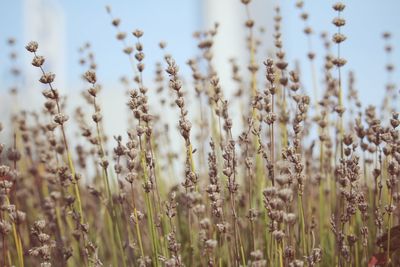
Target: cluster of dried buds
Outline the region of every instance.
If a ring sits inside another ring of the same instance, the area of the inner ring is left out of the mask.
[[[34,247],[29,250],[29,254],[36,257],[38,257],[42,260],[41,266],[46,267],[51,267],[51,257],[52,251],[56,246],[55,240],[51,240],[50,236],[44,232],[46,226],[46,222],[44,220],[40,220],[35,222],[31,230],[32,235],[35,236],[39,244],[38,246]]]
[[[43,91],[43,94],[46,99],[56,103],[57,108],[57,112],[54,116],[54,122],[62,127],[68,120],[70,116],[61,113],[60,103],[60,98],[58,90],[54,88],[52,84],[55,78],[55,74],[50,72],[45,72],[42,66],[45,60],[44,57],[37,55],[38,43],[34,41],[30,41],[26,46],[26,50],[34,54],[34,57],[32,63],[33,66],[40,68],[42,75],[39,81],[44,84],[47,84],[50,88]],[[46,109],[51,110],[53,109],[53,105],[46,101],[45,105]]]

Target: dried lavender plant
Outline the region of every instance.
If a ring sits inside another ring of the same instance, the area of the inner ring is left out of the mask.
[[[214,45],[221,29],[216,22],[211,29],[196,32],[193,37],[199,52],[186,62],[191,71],[191,80],[187,83],[175,60],[166,51],[166,42],[159,42],[164,61],[156,64],[154,82],[147,80],[142,30],[134,30],[131,36],[121,30],[121,20],[112,16],[111,7],[105,8],[130,61],[133,79],[121,78],[122,87],[128,92],[126,101],[130,119],[126,132],[115,135],[112,146],[107,141],[108,130],[102,119],[107,110],[102,110],[100,98],[104,89],[98,81],[96,59],[90,43],[85,43],[79,50],[79,63],[86,71],[83,77],[89,84],[82,94],[86,104],[74,106],[73,123],[66,132],[66,122],[70,123],[66,99],[54,86],[55,74],[44,71],[45,57],[37,54],[39,43],[31,42],[25,47],[33,56],[32,65],[41,71],[40,82],[47,86],[43,93],[45,101],[41,109],[31,110],[26,106],[13,109],[10,123],[3,123],[10,134],[1,131],[0,162],[0,265],[5,266],[172,266],[290,266],[400,266],[400,221],[398,181],[400,177],[400,125],[395,78],[393,43],[389,32],[384,33],[387,79],[382,107],[365,106],[359,95],[355,69],[345,74],[346,59],[341,56],[346,37],[343,33],[345,4],[339,2],[332,6],[337,15],[332,22],[336,30],[331,39],[327,33],[322,33],[320,41],[325,47],[321,69],[313,48],[313,25],[302,1],[297,2],[308,44],[306,54],[311,68],[313,96],[307,96],[307,78],[302,73],[301,64],[290,64],[284,50],[282,26],[284,17],[276,6],[272,36],[274,43],[273,52],[266,58],[262,56],[261,39],[267,34],[260,28],[259,36],[251,15],[251,0],[240,0],[246,12],[245,25],[249,64],[239,65],[233,57],[229,62],[236,92],[231,98],[227,96],[214,61]],[[21,97],[20,73],[15,38],[7,40],[9,46],[12,78],[11,95],[16,105]],[[164,114],[175,107],[178,115],[171,121]],[[162,113],[157,113],[149,100],[157,98]],[[173,124],[183,141],[183,146],[177,145]],[[258,78],[259,67],[264,62],[265,79]],[[240,117],[231,112],[237,102],[240,107]],[[133,45],[128,39],[133,36]]]

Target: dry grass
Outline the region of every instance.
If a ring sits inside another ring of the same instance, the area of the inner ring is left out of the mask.
[[[384,33],[385,50],[388,55],[388,81],[384,105],[379,109],[373,106],[363,107],[354,85],[354,73],[344,74],[341,69],[346,63],[339,50],[347,37],[340,32],[346,21],[343,17],[344,4],[334,4],[336,33],[332,36],[322,35],[326,50],[323,72],[318,74],[311,43],[312,29],[301,1],[297,3],[310,45],[308,53],[313,83],[313,97],[305,94],[299,69],[291,67],[286,60],[280,29],[282,20],[280,9],[276,8],[274,31],[275,55],[260,61],[258,48],[260,44],[248,6],[251,2],[242,0],[247,16],[249,66],[238,66],[235,60],[231,59],[232,77],[238,89],[232,99],[225,96],[220,83],[217,70],[213,67],[213,40],[218,31],[218,23],[211,30],[194,34],[201,56],[187,62],[192,71],[192,84],[183,84],[176,61],[165,51],[164,63],[157,63],[154,88],[148,88],[143,80],[145,49],[142,44],[143,32],[139,30],[132,32],[136,42],[130,47],[127,36],[120,28],[120,20],[113,17],[111,8],[107,7],[120,42],[132,65],[135,84],[123,81],[129,89],[128,109],[131,119],[126,133],[110,139],[104,126],[100,100],[102,88],[98,81],[95,58],[88,44],[81,49],[81,63],[86,69],[83,75],[89,89],[82,93],[87,105],[77,108],[74,114],[66,115],[65,99],[55,87],[55,75],[46,71],[46,63],[36,42],[31,42],[25,47],[33,56],[32,65],[40,70],[40,82],[46,85],[43,110],[32,111],[16,110],[11,121],[3,126],[13,134],[0,148],[0,266],[314,266],[400,266],[399,200],[400,150],[399,113],[394,109],[397,93],[391,79],[392,74],[390,34]],[[164,110],[173,109],[177,116],[173,123],[154,113],[148,99],[149,90],[159,97],[159,104]],[[71,120],[76,121],[78,134],[85,142],[77,144],[67,130]],[[239,104],[242,117],[231,117],[229,110],[233,102]],[[181,137],[174,137],[168,129],[177,124]],[[233,136],[232,127],[243,127],[239,136]],[[187,93],[195,94],[195,102],[188,103]],[[265,72],[265,79],[257,81],[258,72]],[[181,139],[183,144],[176,153],[177,138]],[[160,43],[160,49],[166,50],[166,43]],[[317,74],[325,79],[318,84]],[[18,78],[20,73],[16,70],[12,73]],[[11,93],[18,96],[15,88]],[[14,39],[8,42],[13,47]]]

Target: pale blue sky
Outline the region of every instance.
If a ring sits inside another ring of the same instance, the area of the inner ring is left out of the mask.
[[[137,28],[144,30],[145,34],[142,40],[146,57],[146,65],[149,70],[145,74],[152,78],[153,74],[152,70],[155,62],[163,59],[162,54],[158,48],[159,41],[164,40],[168,42],[168,49],[178,61],[184,63],[187,59],[195,54],[196,45],[193,41],[192,36],[193,31],[199,29],[201,24],[200,10],[201,6],[199,0],[187,1],[176,0],[160,1],[155,0],[137,1],[124,0],[112,1],[107,0],[85,1],[53,0],[59,3],[64,11],[66,38],[67,44],[65,45],[67,57],[67,77],[69,87],[77,83],[71,81],[79,81],[79,75],[82,69],[76,67],[79,58],[77,49],[87,41],[91,42],[99,67],[99,75],[104,80],[112,80],[117,81],[119,77],[130,73],[131,69],[126,55],[122,53],[122,44],[115,39],[116,31],[111,25],[111,20],[104,7],[111,4],[115,16],[121,19],[121,29],[128,33],[128,41],[131,45],[135,41],[130,33]],[[27,54],[23,49],[24,43],[23,4],[23,0],[0,0],[0,62],[8,64],[7,57],[6,40],[12,36],[16,38],[20,53]],[[7,72],[6,68],[0,67],[3,80]]]
[[[77,68],[78,55],[77,48],[87,41],[91,41],[99,66],[99,75],[103,81],[109,84],[117,83],[120,76],[131,71],[125,55],[121,51],[121,44],[115,40],[115,30],[110,24],[110,19],[103,7],[111,3],[114,15],[122,19],[122,28],[129,32],[138,27],[146,31],[143,40],[146,55],[147,79],[153,79],[153,66],[155,61],[163,59],[157,45],[160,40],[167,40],[168,48],[180,65],[184,65],[187,59],[196,54],[196,47],[191,35],[194,31],[202,28],[202,0],[120,0],[114,1],[98,0],[94,1],[84,0],[53,0],[62,6],[65,12],[67,67],[68,86],[74,87],[78,84],[81,68]],[[388,0],[376,1],[370,0],[346,1],[347,7],[344,13],[347,23],[343,31],[348,37],[342,48],[343,55],[349,60],[345,70],[353,69],[356,71],[357,85],[363,102],[381,104],[376,100],[381,98],[386,78],[384,67],[386,60],[383,51],[382,31],[393,31],[392,42],[394,46],[393,63],[400,65],[398,47],[400,43],[400,17],[398,13],[400,9],[400,0]],[[0,78],[2,86],[7,83],[7,69],[8,63],[5,42],[8,37],[13,36],[17,38],[21,53],[26,53],[22,50],[23,44],[23,0],[0,0]],[[299,11],[294,8],[294,1],[281,1],[283,14],[284,44],[292,63],[295,58],[302,60],[304,76],[309,78],[309,70],[305,56],[307,52],[307,42],[302,32],[303,24],[299,17]],[[305,2],[305,8],[310,14],[310,22],[318,34],[323,30],[333,33],[335,29],[331,22],[334,15],[330,5],[335,1],[322,1],[310,0]],[[323,49],[319,38],[315,36],[313,41],[317,56],[321,56]],[[24,57],[19,63],[27,64]],[[397,69],[395,81],[399,82]],[[265,25],[268,31],[272,25]],[[182,66],[182,71],[187,71],[186,67]],[[308,82],[306,77],[306,87]]]
[[[344,68],[345,75],[350,70],[354,70],[356,77],[356,86],[359,91],[361,100],[366,104],[381,104],[385,84],[387,80],[387,75],[385,71],[385,66],[387,58],[384,52],[384,43],[382,39],[382,33],[389,30],[392,34],[392,38],[391,42],[394,48],[392,60],[396,67],[394,81],[399,85],[400,51],[400,17],[398,14],[400,10],[400,1],[396,0],[384,0],[380,1],[372,0],[352,0],[350,1],[341,1],[346,4],[346,8],[342,16],[346,19],[346,24],[343,28],[343,33],[347,36],[347,40],[341,45],[342,56],[346,58],[348,62]],[[289,45],[289,49],[288,54],[290,58],[296,58],[300,57],[302,64],[305,77],[310,77],[309,68],[306,60],[307,42],[302,32],[303,24],[299,24],[298,13],[293,4],[288,5],[283,5],[283,19],[285,32],[290,34],[283,35]],[[332,34],[337,30],[331,22],[334,16],[331,6],[337,1],[305,1],[305,8],[310,15],[310,23],[316,32],[327,31]],[[313,45],[320,58],[323,47],[319,38],[315,36],[313,39]]]

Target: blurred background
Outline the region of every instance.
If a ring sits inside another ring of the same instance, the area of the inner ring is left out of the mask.
[[[56,0],[1,0],[0,7],[0,121],[7,122],[10,105],[9,91],[15,82],[19,83],[21,104],[27,107],[43,103],[38,80],[40,73],[30,65],[31,55],[25,51],[24,47],[29,40],[37,40],[40,45],[40,54],[46,56],[45,69],[53,72],[57,75],[55,84],[60,91],[69,95],[69,103],[75,104],[80,101],[78,96],[80,90],[87,88],[87,84],[81,80],[81,74],[86,70],[78,64],[80,56],[78,49],[90,41],[98,66],[98,79],[104,87],[102,95],[104,105],[105,123],[112,132],[120,132],[125,122],[124,114],[127,99],[119,78],[131,75],[131,69],[128,58],[122,51],[123,47],[115,38],[117,31],[111,26],[111,19],[105,8],[106,5],[111,5],[113,16],[121,19],[121,29],[128,33],[128,43],[133,44],[134,40],[130,33],[137,28],[145,31],[142,40],[144,47],[146,69],[144,75],[144,81],[150,89],[153,82],[156,62],[163,62],[163,53],[158,46],[159,41],[167,41],[167,50],[175,58],[183,76],[190,78],[190,68],[185,64],[187,60],[199,54],[193,35],[195,31],[209,29],[216,21],[221,25],[215,42],[214,59],[225,92],[231,95],[235,89],[230,80],[231,70],[228,59],[236,57],[243,73],[247,74],[248,53],[246,49],[245,9],[239,0],[145,0],[115,0],[78,1]],[[356,87],[360,93],[360,99],[365,104],[381,104],[387,80],[385,68],[387,61],[382,33],[388,31],[392,33],[391,42],[394,48],[391,61],[395,65],[399,64],[400,55],[397,48],[400,40],[400,17],[397,13],[400,9],[400,0],[386,0],[382,1],[366,0],[364,1],[344,1],[347,6],[343,14],[347,22],[342,31],[348,38],[342,46],[342,56],[349,60],[343,71],[346,77],[349,70],[354,70],[356,75]],[[308,42],[303,32],[304,25],[294,1],[253,0],[250,5],[250,15],[255,20],[257,29],[262,26],[266,30],[262,36],[264,45],[259,53],[260,59],[261,73],[264,73],[262,62],[271,51],[273,28],[274,7],[279,3],[282,11],[283,44],[289,63],[293,69],[296,61],[301,68],[304,88],[311,92],[311,75],[307,58]],[[334,1],[310,1],[304,1],[304,9],[309,15],[309,25],[313,28],[312,44],[316,57],[318,76],[318,83],[322,78],[321,72],[322,60],[325,52],[320,36],[322,32],[334,33],[336,29],[331,22],[335,14],[331,7]],[[21,78],[16,82],[9,70],[15,65],[22,70]],[[7,44],[8,38],[15,38],[16,44],[12,50]],[[16,62],[12,63],[9,56],[13,49],[17,56]],[[394,82],[399,83],[398,70],[394,70]]]

